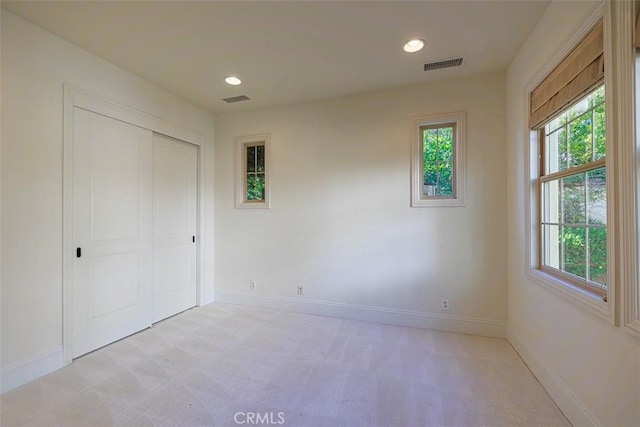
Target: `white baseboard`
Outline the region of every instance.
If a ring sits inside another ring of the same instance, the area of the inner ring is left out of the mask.
[[[52,351],[37,355],[29,359],[17,362],[1,369],[0,372],[0,393],[4,393],[63,367],[63,351],[61,347]]]
[[[573,426],[599,426],[604,424],[598,421],[596,417],[588,411],[574,395],[570,389],[552,370],[548,368],[540,357],[528,347],[517,332],[511,327],[507,327],[507,338],[508,340],[538,380],[543,386]]]
[[[218,302],[262,307],[325,316],[382,323],[388,324],[423,328],[451,332],[505,338],[506,334],[506,322],[502,321],[473,318],[458,316],[367,306],[313,300],[296,297],[295,298],[278,296],[258,295],[251,293],[240,293],[224,291],[217,291],[214,300]]]

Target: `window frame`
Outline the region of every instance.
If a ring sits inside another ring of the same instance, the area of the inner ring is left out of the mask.
[[[466,161],[466,112],[461,112],[414,117],[412,121],[411,152],[412,159],[411,166],[411,207],[445,207],[464,206]],[[454,134],[452,184],[453,196],[423,196],[423,130],[449,126],[453,126]]]
[[[523,93],[522,100],[524,108],[523,126],[529,146],[526,152],[525,206],[526,275],[535,282],[570,302],[614,325],[617,323],[615,304],[618,289],[616,279],[617,254],[616,237],[616,210],[617,198],[614,184],[616,180],[614,160],[616,157],[614,140],[613,99],[619,93],[614,91],[613,78],[613,67],[611,27],[611,4],[606,3],[599,6],[590,17],[586,19],[582,25],[562,46],[555,55],[531,81]],[[541,193],[538,187],[542,159],[540,129],[529,129],[530,106],[529,101],[530,93],[566,58],[602,18],[603,19],[605,108],[607,112],[606,125],[607,154],[605,162],[608,176],[607,183],[607,254],[608,258],[607,281],[607,296],[606,300],[559,275],[541,269],[539,232]]]
[[[564,179],[581,173],[585,173],[585,186],[587,186],[587,172],[604,168],[608,173],[606,155],[604,159],[599,159],[577,166],[567,167],[566,169],[554,172],[548,172],[546,162],[547,154],[546,125],[565,113],[572,107],[586,98],[604,85],[604,81],[598,84],[582,98],[567,108],[562,112],[552,117],[538,129],[539,153],[537,185],[537,195],[538,219],[536,224],[537,230],[538,268],[551,276],[556,276],[588,293],[604,299],[605,303],[608,296],[608,287],[604,290],[592,284],[585,278],[584,280],[563,270],[559,270],[545,264],[545,250],[543,234],[544,218],[544,212],[545,205],[543,201],[544,195],[543,187],[545,183]],[[610,133],[605,128],[605,142],[608,151],[610,145],[607,140]],[[607,218],[606,228],[608,237],[610,233],[609,219]],[[591,107],[581,114],[594,111],[596,107]],[[609,187],[609,176],[607,172],[607,194]],[[607,212],[610,200],[607,195]],[[605,113],[607,95],[605,89]],[[607,272],[609,269],[609,262],[607,258]],[[595,141],[593,141],[592,149],[595,149]],[[588,258],[588,250],[584,257]],[[554,129],[551,133],[555,132],[559,129]],[[588,223],[584,227],[589,228]],[[585,209],[587,208],[585,200]]]
[[[638,83],[640,76],[640,40],[634,38],[640,37],[639,6],[638,2],[620,2],[615,5],[615,10],[617,25],[615,31],[617,42],[613,47],[618,60],[615,78],[618,88],[617,99],[618,117],[616,130],[619,144],[616,166],[620,201],[621,206],[619,220],[620,239],[619,246],[619,279],[622,286],[621,292],[622,322],[625,330],[640,338],[640,191],[640,118],[640,87]]]
[[[241,209],[270,209],[270,135],[266,133],[257,135],[241,136],[236,138],[236,193],[235,197],[236,205],[235,207]],[[265,195],[264,200],[255,201],[246,199],[247,183],[246,156],[247,147],[264,146],[265,155],[264,164],[265,190]]]

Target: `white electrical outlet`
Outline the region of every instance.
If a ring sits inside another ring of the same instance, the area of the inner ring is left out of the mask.
[[[255,290],[256,288],[256,282],[254,281],[250,281],[249,284],[249,289],[251,290]]]
[[[443,299],[441,303],[441,309],[444,310],[449,310],[449,300],[447,299]]]
[[[303,286],[299,285],[297,288],[297,295],[303,295]]]

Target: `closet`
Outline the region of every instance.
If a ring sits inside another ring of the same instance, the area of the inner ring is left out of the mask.
[[[198,147],[110,117],[75,107],[73,117],[72,236],[75,253],[72,264],[72,359],[148,327],[152,324],[196,305],[196,231],[197,227]]]

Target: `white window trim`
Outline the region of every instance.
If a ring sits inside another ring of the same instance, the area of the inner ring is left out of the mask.
[[[614,190],[615,175],[613,177],[615,152],[613,125],[612,117],[614,92],[613,81],[612,59],[610,53],[612,48],[610,3],[601,5],[568,40],[549,63],[535,76],[526,88],[522,97],[524,108],[523,124],[527,127],[524,141],[530,143],[527,151],[525,184],[526,224],[526,273],[529,278],[560,296],[612,324],[616,324],[615,302],[616,298],[616,283],[615,270],[616,262],[615,209],[614,204],[617,199]],[[558,276],[539,270],[538,226],[539,222],[538,188],[537,183],[539,175],[540,149],[539,132],[528,130],[529,116],[529,95],[591,30],[596,23],[604,17],[605,94],[607,154],[606,159],[607,175],[612,178],[607,180],[607,237],[608,253],[607,286],[607,301],[603,301],[600,297],[572,284]]]
[[[235,204],[236,208],[245,209],[270,209],[270,159],[271,155],[270,148],[270,135],[265,133],[256,135],[242,136],[236,138],[236,187]],[[244,156],[244,147],[249,144],[264,144],[265,148],[265,200],[262,202],[247,202],[244,197],[246,190],[246,185],[243,162]]]
[[[638,245],[640,244],[640,227],[638,213],[640,198],[640,185],[638,181],[640,177],[638,145],[640,141],[640,135],[637,123],[639,111],[636,104],[640,91],[635,78],[640,72],[636,67],[636,58],[637,52],[634,46],[635,23],[636,15],[634,2],[617,2],[613,8],[617,25],[615,33],[614,54],[619,59],[615,71],[615,77],[618,92],[616,94],[618,153],[616,167],[619,193],[620,207],[618,227],[620,234],[618,259],[620,267],[618,279],[622,285],[621,294],[622,322],[626,330],[640,337],[640,257]]]
[[[411,190],[412,194],[411,203],[411,207],[443,207],[464,206],[465,202],[466,152],[466,112],[452,113],[415,117],[412,122],[411,144],[412,166],[411,177]],[[445,124],[456,123],[456,141],[454,162],[456,193],[455,198],[432,198],[426,199],[422,197],[423,186],[422,167],[422,153],[423,151],[421,133],[421,127]]]

